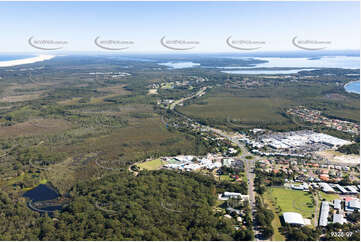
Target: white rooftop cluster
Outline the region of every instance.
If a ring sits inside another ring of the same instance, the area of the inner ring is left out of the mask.
[[[315,143],[324,143],[329,144],[335,147],[343,146],[344,145],[351,144],[351,142],[325,134],[319,133],[315,133],[315,134],[311,136],[311,141]]]
[[[322,191],[326,193],[335,193],[335,190],[327,183],[319,183],[319,187],[320,186]]]
[[[241,193],[233,192],[226,192],[228,191],[224,192],[223,194],[219,194],[218,197],[221,200],[227,200],[231,198],[239,199],[243,201],[245,200],[249,200],[249,195],[242,195]]]
[[[318,133],[308,130],[304,130],[300,131],[296,131],[280,133],[269,133],[261,135],[255,139],[248,137],[243,137],[238,140],[244,142],[254,148],[253,149],[252,152],[262,155],[270,156],[274,155],[287,156],[289,155],[294,156],[303,157],[306,152],[321,150],[332,148],[334,149],[339,147],[345,145],[351,144],[351,142],[346,140],[340,139],[326,134]],[[256,150],[267,146],[279,151],[277,152],[264,152]]]
[[[264,145],[268,145],[277,149],[282,149],[298,147],[306,146],[315,143],[321,143],[333,147],[337,147],[348,144],[351,144],[351,142],[334,137],[326,134],[311,132],[305,132],[301,131],[299,132],[291,132],[287,135],[280,137],[275,136],[262,139]]]
[[[205,157],[199,159],[193,156],[190,155],[186,156],[178,156],[173,158],[169,158],[168,161],[173,159],[177,162],[164,165],[164,167],[172,169],[176,169],[189,171],[196,170],[202,168],[211,169],[218,168],[222,167],[222,163],[219,161],[213,162],[211,158]],[[195,159],[196,161],[193,160]]]

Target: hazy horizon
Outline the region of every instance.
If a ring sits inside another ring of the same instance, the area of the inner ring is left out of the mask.
[[[230,47],[227,43],[227,39],[256,42],[261,44],[248,44],[248,47],[255,47],[263,51],[286,51],[299,50],[292,44],[293,38],[305,41],[321,41],[329,43],[321,47],[331,50],[360,50],[360,25],[359,2],[50,2],[0,2],[1,29],[4,34],[0,41],[0,52],[45,52],[32,47],[29,43],[31,36],[35,40],[67,41],[62,47],[62,51],[71,52],[77,51],[86,52],[106,52],[110,50],[100,48],[93,43],[98,36],[100,40],[128,41],[133,43],[118,53],[171,53],[180,52],[165,48],[161,43],[162,37],[166,40],[182,40],[199,42],[190,49],[180,51],[188,53],[221,53],[226,52],[233,53],[254,52],[254,50],[240,50]]]

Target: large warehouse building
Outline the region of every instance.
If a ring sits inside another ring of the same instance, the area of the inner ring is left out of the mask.
[[[288,224],[293,225],[297,225],[304,226],[305,224],[305,222],[301,214],[293,212],[287,212],[283,213],[283,218],[285,223]]]

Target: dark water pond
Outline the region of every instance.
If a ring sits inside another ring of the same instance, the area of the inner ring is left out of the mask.
[[[44,206],[39,207],[34,205],[34,204],[38,204],[42,202],[47,203],[44,201],[48,201],[56,199],[60,196],[59,195],[57,191],[49,186],[45,184],[41,184],[39,185],[33,189],[28,191],[23,194],[23,197],[29,198],[30,200],[28,203],[29,208],[30,208],[35,211],[42,212],[51,212],[62,209],[62,206],[58,205]]]
[[[26,197],[35,202],[38,201],[43,201],[56,199],[59,195],[56,191],[49,186],[44,184],[40,184],[35,188],[26,192],[25,192],[23,196]]]

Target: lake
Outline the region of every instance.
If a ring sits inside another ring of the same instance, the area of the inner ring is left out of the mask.
[[[56,191],[49,186],[45,184],[41,184],[36,187],[35,188],[24,193],[23,196],[26,197],[35,202],[36,201],[43,201],[56,199],[59,195]]]
[[[347,92],[360,94],[360,81],[354,81],[356,82],[351,82],[347,83],[344,87]]]
[[[220,72],[231,74],[293,74],[297,73],[301,71],[307,71],[316,70],[314,69],[300,69],[282,70],[278,70],[266,69],[258,70],[260,69],[254,70],[249,69],[247,70],[236,70],[222,71]]]
[[[284,57],[285,58],[277,57],[273,57],[265,58],[255,57],[254,59],[266,61],[268,62],[256,64],[253,67],[258,69],[253,70],[248,67],[227,67],[223,69],[228,69],[221,72],[232,74],[293,74],[303,70],[314,70],[320,68],[333,68],[356,69],[360,69],[360,57],[356,56],[324,56],[326,57],[312,58],[306,58]],[[262,69],[258,68],[296,68],[294,69],[282,70]],[[233,59],[246,59],[249,57],[233,57]]]
[[[253,59],[259,60],[268,61],[264,63],[255,64],[254,67],[261,68],[287,67],[290,68],[333,68],[356,69],[360,69],[360,57],[356,56],[324,56],[326,57],[314,58],[307,58],[283,57],[285,58],[277,57],[262,58],[256,57]],[[246,58],[233,58],[236,59],[248,59]],[[246,67],[238,67],[241,68],[248,68]]]
[[[168,62],[164,63],[158,63],[158,65],[161,65],[173,68],[174,69],[190,68],[198,66],[200,66],[200,64],[199,63],[189,62]]]

